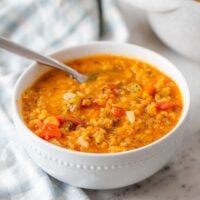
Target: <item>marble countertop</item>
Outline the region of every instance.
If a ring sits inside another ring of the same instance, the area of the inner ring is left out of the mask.
[[[181,147],[168,164],[161,170],[151,177],[137,184],[123,188],[111,190],[104,190],[100,191],[92,190],[86,190],[86,192],[91,199],[92,200],[170,200],[200,200],[200,63],[195,63],[177,54],[163,44],[154,34],[149,25],[145,12],[131,7],[125,4],[121,4],[120,7],[124,16],[125,20],[130,31],[130,42],[149,48],[161,54],[173,62],[184,75],[189,85],[191,94],[191,108],[190,110],[186,133]]]

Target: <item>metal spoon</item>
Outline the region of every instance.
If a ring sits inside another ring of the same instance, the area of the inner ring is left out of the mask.
[[[42,55],[38,53],[20,45],[2,37],[0,37],[0,48],[21,56],[38,62],[39,63],[47,65],[64,71],[71,75],[71,76],[79,82],[82,83],[86,81],[92,77],[94,75],[84,75],[80,73],[66,65],[50,57]]]

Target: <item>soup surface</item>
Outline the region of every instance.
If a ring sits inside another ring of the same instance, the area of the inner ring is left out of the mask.
[[[79,71],[86,74],[97,72],[101,72],[92,80],[81,84],[62,71],[54,69],[49,71],[43,75],[29,88],[22,94],[22,114],[25,122],[30,129],[37,135],[43,139],[56,145],[72,150],[86,152],[103,153],[120,152],[138,148],[151,143],[157,140],[169,132],[175,126],[179,119],[182,111],[182,97],[178,87],[174,81],[156,69],[151,65],[135,59],[111,55],[95,55],[97,56],[87,57],[68,62],[66,63]]]

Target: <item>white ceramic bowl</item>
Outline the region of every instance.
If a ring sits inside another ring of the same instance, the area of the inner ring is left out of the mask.
[[[20,97],[22,93],[27,87],[31,86],[36,79],[48,69],[48,67],[42,67],[36,64],[32,64],[21,76],[16,84],[13,97],[14,119],[22,144],[30,156],[35,162],[39,166],[50,175],[62,181],[78,187],[93,189],[106,189],[122,187],[138,182],[148,177],[156,172],[166,164],[181,142],[184,130],[183,129],[184,121],[188,112],[190,99],[187,83],[181,74],[172,63],[156,53],[138,46],[127,44],[121,44],[109,42],[96,42],[92,43],[64,49],[51,55],[61,61],[64,61],[89,55],[102,54],[110,54],[121,55],[129,57],[134,57],[153,64],[160,70],[172,78],[178,85],[183,95],[183,103],[184,101],[183,111],[180,120],[173,130],[159,140],[149,145],[138,149],[125,152],[108,154],[102,153],[99,154],[78,152],[65,149],[51,144],[39,138],[26,127],[20,114],[21,106]]]

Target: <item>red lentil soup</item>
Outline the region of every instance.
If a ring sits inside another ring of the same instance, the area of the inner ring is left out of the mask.
[[[181,93],[176,83],[170,78],[151,65],[142,61],[136,59],[119,56],[109,55],[96,55],[67,62],[67,64],[82,73],[88,74],[101,71],[96,78],[81,84],[62,71],[54,69],[47,72],[38,79],[30,88],[26,89],[22,96],[22,115],[25,122],[32,131],[41,138],[49,142],[67,149],[84,152],[103,153],[108,153],[125,151],[135,149],[151,143],[162,137],[175,127],[181,115],[183,105]]]

